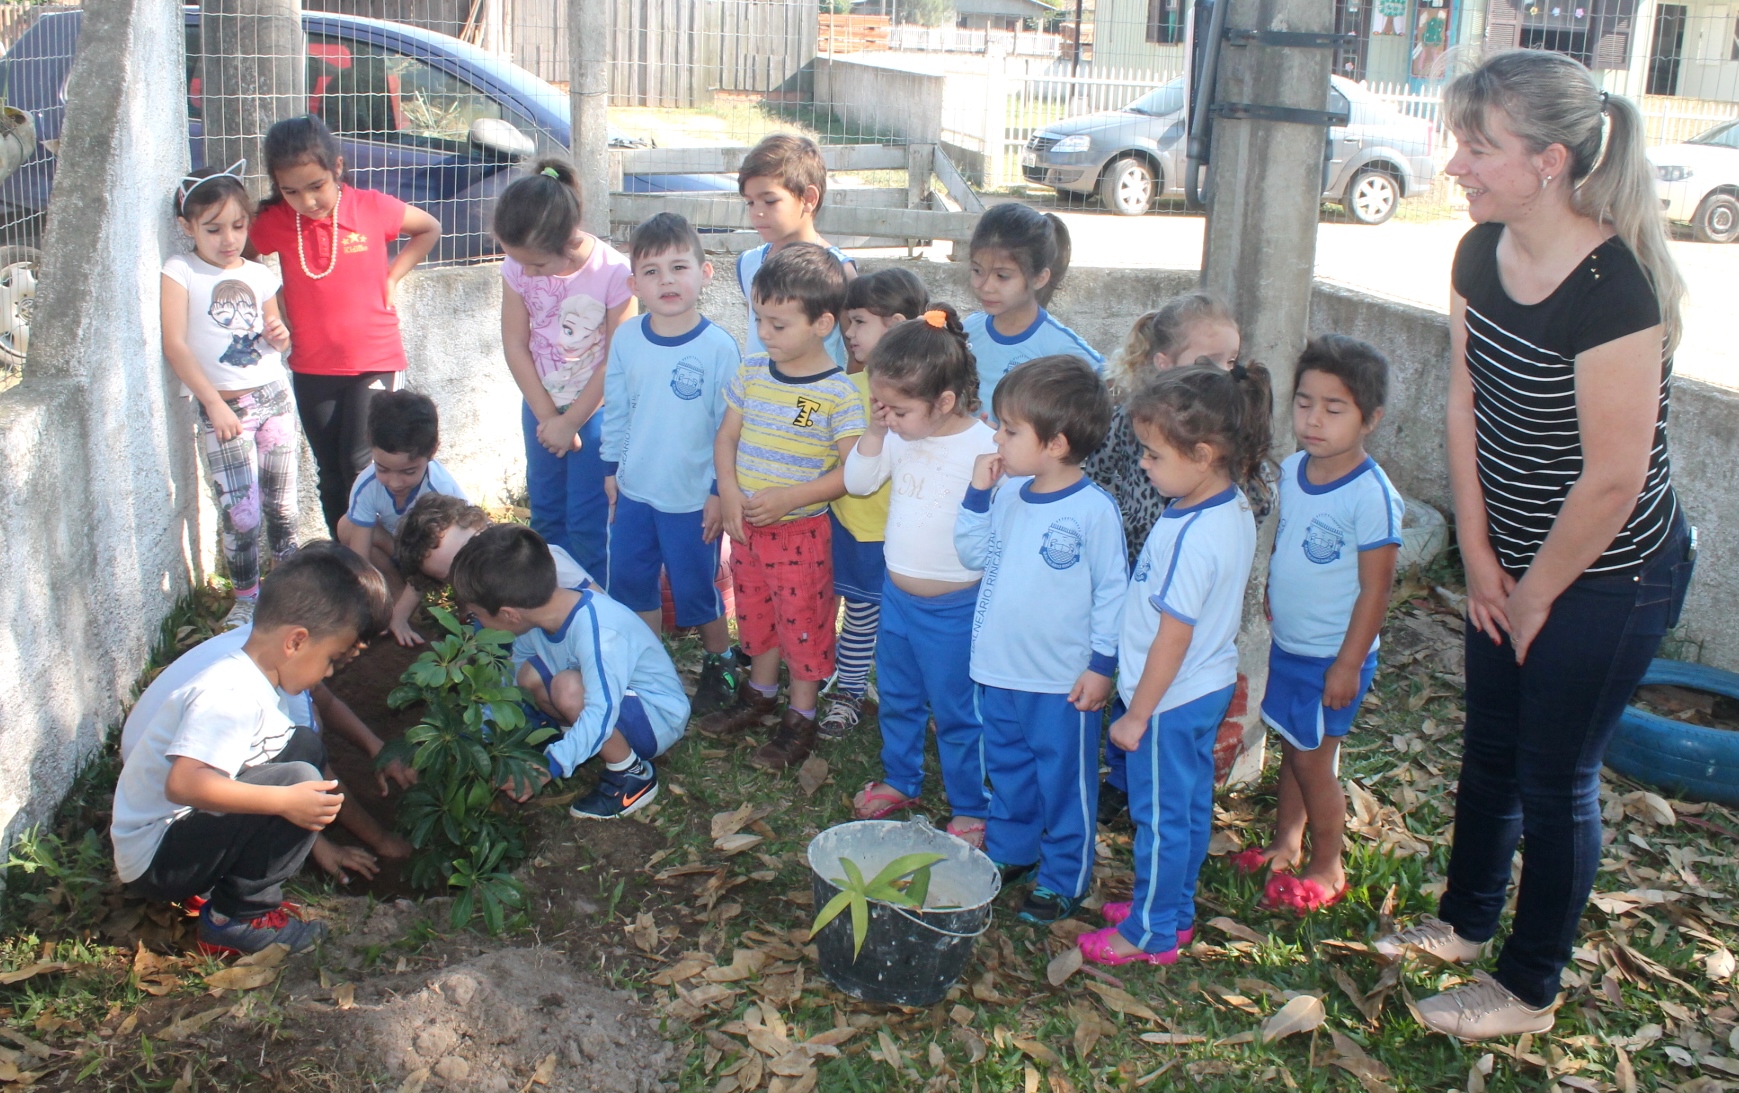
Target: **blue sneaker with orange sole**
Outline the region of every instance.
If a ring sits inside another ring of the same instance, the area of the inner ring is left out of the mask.
[[[643,776],[634,769],[626,771],[610,771],[606,767],[593,791],[570,806],[569,812],[573,818],[585,820],[615,820],[631,815],[653,803],[658,794],[659,784],[656,769],[650,760],[643,759],[639,765],[644,771]]]
[[[197,928],[198,949],[208,955],[246,955],[261,951],[273,944],[284,944],[293,954],[307,951],[326,938],[329,930],[324,922],[303,920],[288,904],[251,919],[231,918],[221,923],[215,922],[211,908],[208,903],[200,912]]]

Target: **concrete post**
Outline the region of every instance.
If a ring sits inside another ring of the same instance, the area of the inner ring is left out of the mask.
[[[262,148],[264,134],[275,122],[307,112],[306,73],[306,46],[298,0],[202,0],[200,28],[201,55],[200,60],[204,163],[222,170],[243,157],[248,161],[247,185],[257,199],[268,191]]]
[[[1214,124],[1208,184],[1208,213],[1202,270],[1203,286],[1228,300],[1242,327],[1244,359],[1266,363],[1274,377],[1274,454],[1277,460],[1293,450],[1290,366],[1306,341],[1325,148],[1325,129],[1298,123],[1220,118]],[[1217,101],[1320,110],[1326,109],[1331,49],[1221,44]],[[1221,733],[1216,754],[1230,781],[1249,781],[1261,775],[1265,734],[1258,703],[1265,687],[1269,636],[1262,597],[1276,521],[1271,516],[1261,526],[1240,641],[1240,672],[1247,685]],[[1229,3],[1226,26],[1231,29],[1328,33],[1333,30],[1333,7],[1321,0],[1221,0]]]
[[[609,182],[610,168],[608,151],[607,108],[610,83],[609,62],[610,0],[567,0],[570,70],[571,154],[581,183],[584,230],[603,239],[610,233]]]

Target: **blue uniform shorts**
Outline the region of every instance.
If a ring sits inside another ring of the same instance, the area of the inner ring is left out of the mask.
[[[834,593],[851,601],[880,605],[886,573],[883,541],[861,542],[857,541],[830,510],[829,518],[832,523],[832,538],[831,543]]]
[[[614,519],[610,526],[604,586],[611,597],[636,612],[661,610],[660,569],[667,573],[675,605],[676,624],[680,627],[702,626],[723,616],[724,606],[716,585],[720,546],[717,539],[710,543],[702,542],[702,512],[666,513],[624,495],[619,495]]]
[[[1289,652],[1271,643],[1268,681],[1261,705],[1262,719],[1300,750],[1316,750],[1326,738],[1347,736],[1374,677],[1377,661],[1376,651],[1372,651],[1361,667],[1357,692],[1352,702],[1337,711],[1322,705],[1326,673],[1336,658],[1303,656]]]

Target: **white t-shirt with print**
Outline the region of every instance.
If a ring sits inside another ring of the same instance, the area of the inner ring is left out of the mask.
[[[286,378],[281,355],[264,337],[265,303],[277,293],[282,283],[277,273],[260,263],[245,260],[237,268],[221,269],[190,253],[176,253],[165,260],[162,273],[188,291],[187,345],[206,377],[218,391],[237,391],[260,387]],[[191,391],[182,384],[183,394],[191,397]]]
[[[231,776],[271,760],[288,744],[295,729],[288,696],[271,683],[245,651],[237,650],[219,659],[168,697],[133,746],[116,786],[111,828],[117,870],[123,882],[131,882],[146,872],[169,826],[193,809],[171,803],[166,796],[166,780],[175,757],[186,756]]]

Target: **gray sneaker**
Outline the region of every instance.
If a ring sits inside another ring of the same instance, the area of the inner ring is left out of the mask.
[[[1423,1023],[1432,1030],[1466,1041],[1475,1041],[1533,1033],[1543,1033],[1554,1027],[1554,1007],[1530,1008],[1494,978],[1480,971],[1473,981],[1418,1002],[1416,1008]]]
[[[251,624],[257,604],[257,600],[247,599],[237,599],[219,627],[223,631],[229,631],[245,625]]]
[[[818,723],[818,735],[827,739],[839,739],[846,735],[860,723],[863,704],[863,698],[840,693],[834,696],[826,712]]]
[[[1396,960],[1410,950],[1421,952],[1444,962],[1461,964],[1477,960],[1485,950],[1485,944],[1468,941],[1457,934],[1452,926],[1432,916],[1424,916],[1419,922],[1412,926],[1374,941],[1373,947],[1379,954]]]

